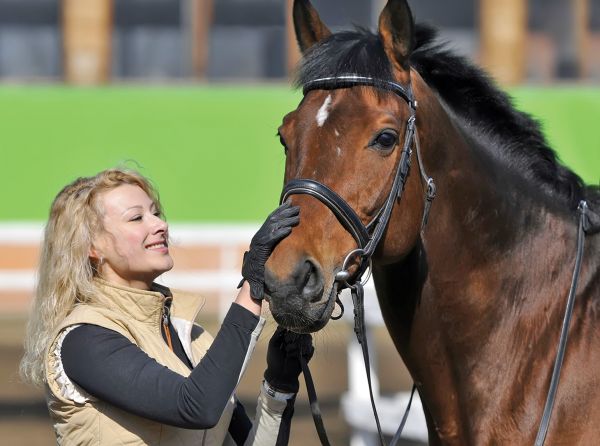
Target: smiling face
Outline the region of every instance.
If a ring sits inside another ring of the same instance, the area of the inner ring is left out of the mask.
[[[162,218],[153,200],[137,185],[124,184],[102,194],[99,198],[99,203],[103,211],[103,231],[94,240],[90,256],[98,265],[100,276],[111,283],[148,290],[155,278],[173,267],[173,261],[170,255],[168,245],[168,225]]]

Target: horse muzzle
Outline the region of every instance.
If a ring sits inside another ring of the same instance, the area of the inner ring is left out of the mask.
[[[328,322],[334,307],[337,294],[337,287],[335,283],[327,285],[322,269],[318,263],[311,259],[305,259],[296,263],[291,273],[284,277],[279,277],[266,267],[265,274],[265,285],[266,297],[270,305],[271,313],[278,324],[292,331],[303,333],[313,332],[319,330]]]

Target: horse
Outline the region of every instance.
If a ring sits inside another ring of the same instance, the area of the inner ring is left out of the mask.
[[[332,34],[308,0],[294,0],[293,17],[296,36],[303,57],[298,68],[297,85],[305,89],[299,107],[285,116],[278,131],[286,156],[283,198],[300,207],[301,222],[275,249],[265,267],[265,292],[274,320],[294,332],[316,332],[333,317],[338,292],[366,270],[364,255],[368,249],[377,296],[387,330],[413,379],[423,404],[431,445],[533,444],[550,384],[560,330],[577,257],[581,260],[562,374],[547,435],[548,444],[595,444],[600,436],[600,254],[600,188],[586,185],[576,174],[560,164],[534,118],[514,108],[508,95],[481,69],[438,42],[434,28],[416,24],[406,0],[389,0],[381,13],[376,34],[361,28]],[[584,250],[577,250],[582,225],[586,231]],[[376,234],[379,242],[364,248]],[[387,220],[381,228],[382,213]]]

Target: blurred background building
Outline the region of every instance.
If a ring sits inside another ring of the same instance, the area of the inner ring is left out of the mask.
[[[76,83],[140,80],[177,81],[196,79],[216,81],[238,79],[259,81],[285,78],[298,57],[290,28],[289,11],[291,0],[0,0],[0,80],[65,80]],[[411,6],[418,21],[425,21],[440,27],[443,36],[462,52],[489,67],[500,80],[511,84],[523,82],[547,82],[557,79],[600,80],[600,2],[593,0],[456,0],[449,2],[422,0],[413,2]],[[353,24],[374,28],[384,0],[314,0],[324,20],[334,29]]]

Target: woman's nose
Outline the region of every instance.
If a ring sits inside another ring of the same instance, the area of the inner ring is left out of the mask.
[[[162,219],[161,217],[155,215],[151,216],[153,217],[154,221],[153,221],[155,233],[161,232],[165,232],[168,230],[168,226],[167,222]]]

